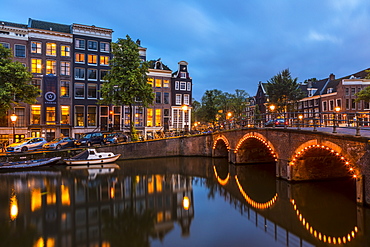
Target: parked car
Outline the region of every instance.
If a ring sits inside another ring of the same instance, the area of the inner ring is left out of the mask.
[[[110,133],[103,139],[104,144],[110,144],[115,143],[113,144],[125,142],[127,141],[127,137],[124,133],[118,132],[113,132],[115,133]]]
[[[60,149],[70,147],[75,147],[75,143],[76,139],[69,137],[59,137],[61,138],[57,138],[43,145],[43,148],[46,149]]]
[[[272,119],[270,120],[265,123],[265,127],[273,127],[275,124],[275,127],[283,127],[288,125],[288,122],[283,119]]]
[[[36,138],[27,138],[23,139],[16,143],[11,144],[7,147],[6,151],[9,152],[25,152],[31,150],[43,149],[43,144],[47,143],[46,139],[39,137]]]
[[[104,136],[102,132],[91,132],[89,133],[85,133],[82,137],[75,141],[75,146],[88,146],[88,147],[95,144],[104,144],[103,139],[104,141]]]

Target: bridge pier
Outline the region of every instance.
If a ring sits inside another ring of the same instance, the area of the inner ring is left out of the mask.
[[[228,155],[228,159],[229,163],[235,164],[236,162],[236,153],[233,151],[235,151],[234,149],[230,149]]]
[[[290,180],[289,177],[290,172],[288,163],[289,161],[282,159],[278,159],[276,162],[276,177],[285,179]]]

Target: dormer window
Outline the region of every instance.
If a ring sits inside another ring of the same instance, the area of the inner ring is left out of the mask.
[[[333,92],[333,88],[328,88],[327,91],[327,93],[332,93]]]
[[[186,72],[180,72],[180,78],[186,78]]]

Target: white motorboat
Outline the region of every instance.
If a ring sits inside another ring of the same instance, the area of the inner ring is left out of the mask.
[[[81,153],[69,159],[64,159],[65,163],[68,165],[88,165],[101,164],[112,163],[116,161],[121,155],[122,154],[115,154],[111,152],[97,152],[96,149],[87,149]]]

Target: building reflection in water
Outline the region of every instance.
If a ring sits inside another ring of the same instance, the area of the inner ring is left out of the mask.
[[[161,241],[178,226],[181,231],[179,238],[190,238],[195,205],[203,202],[194,202],[193,186],[206,187],[209,198],[221,197],[245,218],[269,237],[287,246],[292,246],[296,242],[308,246],[326,244],[345,244],[352,246],[367,241],[366,218],[366,209],[355,205],[356,200],[351,193],[337,194],[333,188],[323,183],[316,184],[308,183],[291,184],[285,181],[277,180],[274,175],[274,166],[266,167],[249,165],[245,166],[233,166],[221,159],[189,158],[167,158],[130,161],[102,166],[61,167],[57,169],[40,171],[5,173],[0,174],[0,245],[17,247],[92,246],[102,247],[119,246],[126,242],[139,246],[150,246],[151,241]],[[339,191],[351,190],[351,184],[338,182],[344,186]],[[197,215],[200,221],[204,220],[201,215]],[[223,217],[227,217],[227,212],[222,212]]]

